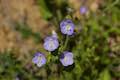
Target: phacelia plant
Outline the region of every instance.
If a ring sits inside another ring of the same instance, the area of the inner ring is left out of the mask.
[[[44,49],[48,51],[50,53],[56,50],[57,48],[58,50],[58,46],[59,47],[58,54],[60,54],[60,62],[61,62],[63,66],[67,66],[72,65],[74,61],[73,58],[73,53],[68,51],[64,51],[65,47],[66,49],[68,38],[68,36],[73,35],[75,27],[75,26],[71,19],[64,19],[62,22],[61,20],[60,27],[61,32],[67,36],[65,42],[65,44],[61,46],[58,45],[61,43],[59,43],[57,33],[54,31],[52,31],[52,35],[45,38],[44,41],[43,45]],[[38,67],[42,67],[42,64],[43,66],[46,62],[46,59],[44,55],[42,53],[38,53],[36,54],[35,55],[35,56],[32,61],[33,61],[33,63],[37,64]],[[51,56],[49,56],[48,61],[49,62],[51,58]],[[52,54],[48,54],[50,55]]]

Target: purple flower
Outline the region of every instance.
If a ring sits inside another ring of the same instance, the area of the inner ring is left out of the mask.
[[[49,51],[53,51],[58,48],[59,44],[58,39],[54,37],[49,36],[51,37],[46,37],[44,41],[44,44],[43,45],[45,49]]]
[[[63,34],[72,35],[74,32],[75,25],[73,24],[72,20],[68,19],[63,20],[60,24],[60,27],[61,31]]]
[[[40,52],[39,52],[35,54],[33,60],[32,58],[32,62],[38,66],[38,67],[42,67],[46,62],[46,58],[45,58],[44,54],[43,54]]]
[[[80,12],[81,14],[85,14],[87,12],[87,8],[85,6],[81,6],[80,8]]]
[[[71,52],[65,51],[64,50],[63,54],[61,54],[60,58],[60,62],[61,62],[63,66],[68,66],[73,64],[73,54]]]

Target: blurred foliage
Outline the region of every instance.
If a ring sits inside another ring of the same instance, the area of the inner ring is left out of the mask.
[[[76,62],[72,65],[67,67],[63,67],[60,63],[61,62],[55,60],[59,58],[55,58],[48,64],[47,64],[41,68],[38,68],[34,65],[32,65],[31,61],[25,63],[21,61],[20,61],[15,57],[12,54],[12,52],[8,52],[0,53],[0,80],[110,80],[114,79],[116,80],[120,79],[120,38],[117,42],[117,38],[120,37],[120,0],[104,0],[103,4],[102,4],[98,10],[98,12],[89,12],[89,17],[83,16],[80,20],[78,19],[73,19],[76,24],[76,33],[78,34],[71,36],[68,42],[69,43],[67,49],[68,50],[72,51],[74,54],[74,62]],[[64,4],[64,0],[37,0],[37,2],[40,8],[40,13],[44,19],[48,20],[51,23],[56,26],[58,33],[60,37],[59,41],[63,41],[65,40],[65,36],[61,37],[61,34],[59,30],[59,22],[63,19],[65,19],[63,17],[67,16],[66,8],[69,7],[67,1]],[[28,25],[21,24],[17,24],[16,26],[16,30],[21,33],[22,37],[26,39],[27,38],[31,36],[35,38],[35,42],[37,42],[41,41],[40,32],[36,33],[33,33],[32,30],[25,26],[27,26]],[[108,42],[112,40],[111,39],[116,41],[112,42]],[[117,44],[113,47],[112,44]],[[57,55],[52,55],[55,56]]]
[[[28,26],[27,24],[17,23],[16,22],[15,30],[21,33],[22,38],[25,39],[26,39],[32,36],[34,40],[35,43],[40,43],[41,39],[41,36],[39,32],[32,32],[32,31]]]
[[[44,19],[48,19],[48,18],[52,17],[52,14],[49,10],[45,1],[46,0],[37,0],[37,4],[39,5],[40,12],[42,16]]]

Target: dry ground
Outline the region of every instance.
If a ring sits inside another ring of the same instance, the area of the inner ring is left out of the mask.
[[[51,27],[50,27],[48,22],[42,19],[40,13],[38,6],[35,4],[35,0],[0,0],[0,52],[4,52],[6,50],[14,50],[15,52],[15,53],[19,54],[19,57],[21,53],[25,54],[30,52],[30,50],[35,50],[40,48],[42,46],[39,44],[35,44],[32,38],[32,37],[27,38],[29,39],[24,39],[22,38],[20,33],[19,32],[15,30],[15,22],[26,23],[29,27],[30,28],[32,29],[32,32],[40,32],[42,36],[42,37],[46,35],[47,33],[51,31]]]

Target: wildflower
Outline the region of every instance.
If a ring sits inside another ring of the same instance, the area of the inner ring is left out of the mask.
[[[54,37],[50,36],[51,37],[46,37],[44,41],[44,44],[43,45],[45,49],[49,51],[53,51],[58,48],[59,44],[58,39]]]
[[[60,62],[61,62],[63,66],[68,66],[73,64],[73,54],[71,52],[65,51],[64,50],[63,54],[61,54],[60,58]]]
[[[81,6],[80,8],[80,12],[81,14],[85,14],[87,12],[87,8],[85,6]]]
[[[40,52],[38,52],[38,54],[37,52],[32,60],[32,62],[38,66],[38,67],[42,67],[46,62],[46,58],[45,58],[44,54],[43,54]]]
[[[60,23],[60,28],[62,33],[68,35],[72,35],[74,32],[75,25],[73,24],[72,20],[68,19],[64,20]]]

